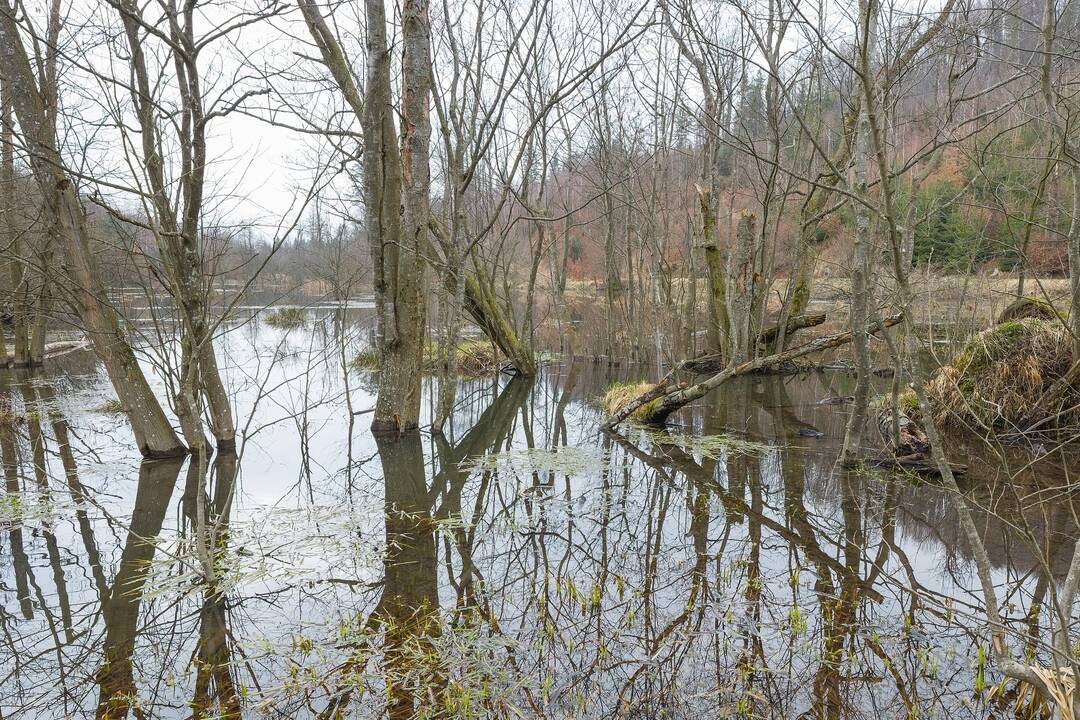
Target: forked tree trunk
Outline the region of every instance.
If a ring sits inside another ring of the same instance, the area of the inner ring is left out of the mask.
[[[165,270],[170,292],[177,301],[182,348],[178,389],[174,401],[184,435],[192,452],[203,452],[207,444],[203,427],[203,399],[210,412],[211,425],[219,450],[235,450],[235,427],[230,403],[214,357],[212,331],[207,304],[206,271],[200,240],[206,157],[206,125],[197,55],[173,50],[177,81],[183,112],[178,132],[183,146],[180,184],[183,207],[173,205],[174,199],[166,180],[162,146],[151,79],[142,46],[143,22],[140,9],[132,0],[121,0],[118,11],[126,33],[134,82],[130,90],[139,124],[142,154],[141,161],[151,191],[149,199],[154,211],[154,235]],[[191,17],[185,17],[183,26],[178,22],[170,23],[170,37],[176,49],[194,45]]]
[[[392,253],[389,247],[390,237],[382,237],[387,278],[387,293],[393,304],[393,335],[384,338],[379,391],[372,428],[397,432],[419,426],[421,367],[426,323],[425,268],[422,250],[428,243],[430,172],[429,162],[431,69],[430,50],[430,24],[427,0],[405,0],[402,7],[402,91],[399,168],[396,178],[400,183],[401,208],[400,241]],[[381,103],[384,116],[380,128],[392,127],[391,114],[393,110],[389,101],[389,71],[387,67],[384,84],[375,86],[376,96],[368,101]],[[386,23],[382,0],[368,0],[367,6],[376,16],[369,15],[369,33],[375,22]],[[383,133],[382,143],[393,142],[393,133]],[[369,45],[369,63],[373,48]]]
[[[354,114],[361,120],[365,140],[363,162],[366,228],[371,248],[376,316],[376,344],[380,359],[379,393],[372,423],[373,431],[395,433],[419,426],[422,351],[426,324],[423,250],[428,244],[430,174],[428,145],[430,138],[429,102],[431,87],[430,32],[427,0],[408,0],[402,8],[403,90],[400,149],[394,121],[396,110],[392,97],[391,66],[386,30],[387,21],[384,0],[365,0],[367,75],[363,93],[357,88],[350,63],[334,33],[325,22],[314,0],[298,1],[308,30],[340,92]]]

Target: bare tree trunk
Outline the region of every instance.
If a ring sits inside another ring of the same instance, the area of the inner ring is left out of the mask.
[[[759,295],[758,282],[754,259],[755,217],[751,214],[744,214],[738,221],[731,253],[729,274],[732,284],[732,291],[728,299],[730,307],[730,360],[735,364],[745,362],[753,353],[758,333],[754,332],[755,322],[755,298]]]
[[[706,335],[709,352],[731,353],[730,335],[731,329],[726,292],[726,276],[724,272],[722,256],[716,236],[716,226],[715,199],[711,190],[698,187],[698,193],[702,227],[702,245],[709,296],[708,301],[709,323]]]
[[[142,46],[145,23],[139,7],[131,0],[114,0],[125,29],[134,81],[131,92],[139,123],[142,146],[142,164],[150,189],[150,202],[154,211],[154,235],[163,261],[170,290],[176,300],[181,330],[181,364],[175,406],[186,439],[192,452],[204,453],[207,444],[202,421],[204,401],[210,412],[211,427],[220,450],[235,450],[235,426],[229,400],[214,357],[211,325],[207,302],[208,286],[200,237],[206,161],[206,125],[192,9],[188,6],[168,23],[177,87],[183,111],[179,123],[181,205],[175,203],[166,181],[163,149],[152,82]]]
[[[426,245],[430,213],[428,195],[430,188],[429,146],[431,131],[429,113],[431,87],[430,28],[427,0],[405,0],[402,9],[402,92],[399,167],[381,178],[370,178],[383,181],[372,197],[400,195],[401,200],[397,244],[391,234],[380,234],[386,295],[392,302],[392,327],[384,331],[379,393],[372,426],[374,430],[398,431],[417,427],[419,421],[421,372],[426,314],[423,249]],[[367,0],[368,20],[369,83],[367,104],[372,115],[366,129],[369,137],[381,140],[372,150],[365,149],[365,163],[386,162],[386,145],[393,142],[393,126],[383,0]],[[387,210],[396,213],[398,208],[384,201],[376,207],[385,223]],[[400,189],[394,192],[391,186],[396,180]],[[365,174],[379,171],[365,167]]]
[[[842,465],[850,465],[861,445],[869,401],[871,362],[867,324],[871,302],[869,280],[871,249],[872,245],[868,185],[871,146],[869,113],[873,98],[864,98],[857,122],[854,152],[855,191],[856,199],[852,201],[855,223],[854,257],[851,272],[850,322],[853,335],[853,353],[855,360],[857,377],[852,410],[847,423],[844,442],[838,461]],[[861,40],[858,72],[863,73],[863,86],[876,90],[873,80],[871,63],[874,56],[877,18],[876,0],[860,0],[860,15]]]
[[[10,281],[11,314],[17,339],[20,320],[18,297],[21,280],[21,270],[19,259],[19,234],[14,222],[15,204],[15,179],[13,141],[13,119],[9,88],[4,78],[0,75],[0,248],[5,248],[9,256],[5,276]],[[0,326],[0,362],[7,362],[7,349],[4,329]],[[18,362],[19,354],[16,349],[14,361]]]
[[[0,46],[5,54],[5,70],[12,93],[13,110],[31,155],[35,178],[63,243],[80,316],[128,417],[141,453],[148,458],[174,457],[186,454],[186,449],[177,436],[149,385],[121,326],[115,311],[109,302],[85,228],[85,219],[73,186],[62,170],[63,166],[37,85],[17,27],[9,0],[0,0]]]

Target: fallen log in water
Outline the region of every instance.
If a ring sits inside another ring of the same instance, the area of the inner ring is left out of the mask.
[[[660,390],[672,384],[672,374],[668,375],[653,389],[627,404],[603,425],[612,429],[648,402],[653,404],[641,419],[646,424],[663,425],[672,413],[703,396],[733,378],[785,363],[812,353],[841,346],[851,341],[853,336],[851,330],[841,333],[822,337],[786,351],[759,358],[734,366],[730,366],[701,382],[691,385],[682,383],[664,393]],[[902,322],[903,314],[897,313],[867,327],[868,333],[875,333]]]
[[[77,351],[91,348],[90,340],[82,339],[76,340],[67,340],[50,342],[45,344],[42,359],[50,359],[62,356]],[[15,358],[12,354],[5,357],[0,355],[0,366],[12,366],[15,362]]]
[[[686,360],[680,366],[681,370],[697,374],[707,374],[719,372],[726,368],[726,363],[721,353],[711,353]],[[820,325],[825,322],[827,316],[823,313],[810,315],[801,315],[790,318],[786,325],[786,334],[790,335],[798,330]],[[760,333],[757,339],[758,343],[767,345],[775,341],[779,334],[779,324],[765,329]]]

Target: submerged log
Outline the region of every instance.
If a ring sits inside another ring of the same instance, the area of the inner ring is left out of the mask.
[[[708,374],[720,372],[726,367],[727,363],[722,353],[711,353],[693,358],[683,362],[680,367],[681,370],[698,374]],[[785,335],[789,336],[798,330],[820,325],[825,322],[827,316],[823,313],[810,315],[800,315],[789,318],[786,326]],[[773,344],[779,335],[780,325],[775,325],[765,329],[758,335],[757,342],[766,345]]]
[[[799,330],[808,328],[818,326],[824,323],[826,319],[826,314],[822,313],[807,315],[799,315],[789,318],[786,324],[785,335],[790,335]],[[773,343],[778,338],[780,330],[780,325],[778,324],[762,330],[757,339],[758,342],[767,345]]]
[[[703,381],[692,385],[681,384],[664,395],[640,402],[641,398],[630,403],[605,423],[603,427],[612,428],[625,420],[632,412],[651,400],[657,400],[643,421],[649,424],[663,425],[671,414],[686,405],[702,397],[734,377],[759,371],[763,369],[783,364],[812,353],[841,346],[852,341],[852,331],[841,333],[822,337],[786,351],[748,361],[739,365],[728,367]],[[867,331],[872,334],[900,323],[904,316],[899,312],[867,327]],[[658,386],[672,382],[670,373]],[[655,387],[650,393],[657,392]]]
[[[917,453],[905,456],[881,455],[872,459],[871,463],[877,467],[907,471],[926,476],[940,476],[940,470],[935,461],[927,454]],[[958,476],[966,473],[967,466],[962,464],[950,462],[949,466],[953,474]]]
[[[49,342],[44,345],[42,360],[56,358],[76,351],[92,349],[92,346],[89,340],[83,339],[79,340],[69,340]],[[12,367],[16,365],[16,361],[14,356],[9,355],[7,356],[0,356],[0,365]],[[41,365],[40,361],[19,366],[21,367],[31,367]]]

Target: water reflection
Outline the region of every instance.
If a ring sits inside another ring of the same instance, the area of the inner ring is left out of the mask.
[[[751,378],[688,414],[670,432],[601,433],[593,400],[613,377],[606,368],[584,363],[551,370],[535,382],[491,378],[463,383],[447,434],[373,439],[349,414],[371,406],[365,380],[342,370],[349,324],[339,312],[294,335],[263,329],[233,335],[229,355],[253,380],[238,404],[253,416],[242,452],[196,463],[140,463],[107,442],[112,418],[79,410],[93,382],[0,372],[0,446],[6,488],[0,519],[5,559],[0,580],[0,709],[5,717],[671,717],[977,717],[1012,714],[1008,693],[989,699],[994,669],[982,666],[983,618],[969,559],[948,497],[933,484],[874,471],[840,472],[833,467],[844,430],[844,407],[818,401],[848,394],[848,377]],[[1046,654],[1048,600],[1077,539],[1077,508],[1066,488],[1068,456],[1037,463],[969,448],[967,490],[1006,599],[1010,627],[1034,655]]]
[[[101,664],[96,674],[99,691],[96,717],[100,719],[126,718],[130,709],[140,704],[134,676],[135,648],[145,585],[152,561],[157,550],[155,539],[161,531],[182,462],[174,461],[145,461],[140,468],[134,507],[119,564],[109,593],[101,608],[105,629]]]

